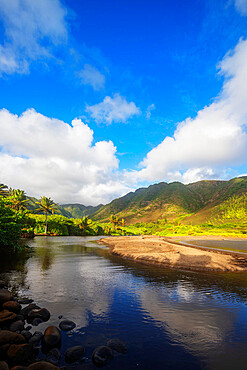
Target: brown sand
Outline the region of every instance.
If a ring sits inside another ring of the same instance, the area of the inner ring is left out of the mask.
[[[166,267],[184,270],[201,271],[247,271],[247,256],[234,254],[235,253],[220,251],[212,251],[198,247],[193,247],[175,244],[171,239],[167,240],[166,238],[157,236],[122,236],[118,237],[110,237],[102,239],[98,242],[109,247],[111,253],[122,257],[128,259],[148,264],[154,264]]]

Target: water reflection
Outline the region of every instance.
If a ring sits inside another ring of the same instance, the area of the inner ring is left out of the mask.
[[[202,368],[215,369],[230,369],[237,367],[241,369],[246,362],[247,330],[246,322],[247,316],[247,273],[229,274],[195,273],[175,271],[137,264],[109,254],[108,250],[91,243],[92,238],[78,237],[39,237],[29,243],[34,247],[34,252],[29,259],[18,260],[16,266],[12,265],[1,270],[0,278],[8,279],[9,284],[19,291],[19,295],[32,297],[39,306],[48,308],[52,314],[50,322],[57,326],[59,322],[59,314],[78,323],[70,339],[64,334],[61,351],[65,351],[67,347],[82,343],[86,348],[86,352],[89,359],[95,346],[104,344],[110,337],[119,337],[127,343],[128,355],[116,357],[110,368],[123,369],[133,369],[137,367],[144,369],[198,369]],[[43,331],[47,324],[39,325],[38,330]]]

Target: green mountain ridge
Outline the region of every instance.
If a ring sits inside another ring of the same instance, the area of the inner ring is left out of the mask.
[[[247,192],[247,176],[235,178],[228,181],[214,180],[205,180],[185,185],[179,182],[167,183],[163,182],[152,185],[146,188],[141,188],[122,197],[114,200],[108,204],[100,208],[90,216],[94,221],[108,222],[111,214],[117,215],[120,218],[124,218],[127,224],[139,222],[154,222],[160,219],[165,219],[172,221],[180,216],[184,223],[190,223],[194,224],[208,221],[215,216],[215,211],[217,206],[226,202],[232,197],[239,197]]]

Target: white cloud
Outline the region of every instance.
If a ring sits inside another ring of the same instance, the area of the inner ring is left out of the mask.
[[[247,0],[235,0],[235,6],[237,10],[238,10],[240,14],[244,16],[245,15],[247,15]]]
[[[29,195],[40,196],[44,195],[51,196],[56,202],[78,202],[95,205],[101,203],[105,203],[111,200],[113,195],[118,196],[122,195],[128,191],[128,187],[118,181],[114,171],[118,169],[118,161],[116,157],[116,149],[111,141],[101,141],[93,144],[93,131],[79,119],[74,119],[70,125],[62,121],[44,116],[31,109],[27,110],[20,116],[14,115],[4,109],[0,111],[0,145],[1,149],[0,156],[0,180],[12,187],[24,189]]]
[[[219,65],[219,73],[225,77],[222,91],[212,104],[199,111],[195,119],[189,118],[178,125],[173,137],[166,137],[159,145],[149,152],[141,163],[142,169],[129,175],[135,177],[139,181],[161,181],[170,177],[172,173],[178,172],[183,180],[183,173],[188,175],[184,175],[184,180],[192,178],[196,180],[206,176],[210,175],[210,171],[215,172],[215,169],[237,164],[246,161],[247,137],[245,130],[247,119],[247,70],[246,66],[247,54],[247,42],[241,39],[232,53],[228,53]]]
[[[20,73],[27,73],[29,70],[29,66],[32,61],[52,56],[51,48],[67,41],[67,28],[65,20],[66,11],[59,0],[0,0],[0,18],[3,24],[5,33],[4,42],[0,47],[0,75],[4,73],[11,74],[15,72]]]
[[[114,94],[113,98],[106,96],[102,102],[98,104],[91,106],[86,106],[86,110],[97,123],[111,124],[114,122],[126,122],[130,118],[135,115],[139,115],[141,113],[140,109],[136,106],[134,102],[128,102],[125,98],[118,94]]]
[[[152,104],[147,107],[146,116],[147,119],[150,119],[151,115],[151,113],[154,109],[155,111],[155,106],[156,105]]]
[[[79,79],[80,77],[82,83],[87,85],[91,85],[94,89],[95,90],[99,90],[103,88],[104,88],[105,82],[105,76],[101,73],[94,67],[88,64],[84,64],[84,69],[79,72]]]

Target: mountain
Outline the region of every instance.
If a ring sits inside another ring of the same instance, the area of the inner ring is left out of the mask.
[[[165,218],[170,221],[182,216],[184,223],[202,223],[214,216],[217,211],[217,206],[226,202],[232,197],[239,197],[247,192],[247,177],[244,176],[227,181],[206,180],[186,185],[179,182],[167,183],[163,182],[149,186],[148,188],[141,188],[122,197],[114,200],[110,203],[98,209],[98,210],[90,216],[94,220],[105,222],[109,221],[110,215],[114,214],[120,218],[124,218],[127,224],[139,222],[150,222]]]
[[[62,204],[64,205],[60,205],[60,206],[64,211],[69,213],[71,215],[70,217],[76,218],[80,218],[84,216],[89,216],[100,209],[103,205],[101,204],[97,206],[85,206],[81,204]]]
[[[102,207],[102,204],[94,207],[92,206],[85,206],[81,204],[64,204],[62,205],[56,204],[57,211],[53,212],[56,214],[59,214],[69,218],[81,218],[84,216],[88,216],[95,212],[100,208]],[[28,209],[32,211],[34,211],[37,207],[36,202],[38,201],[36,198],[32,197],[27,197],[29,200],[28,205]]]
[[[56,204],[57,211],[53,212],[56,214],[58,214],[66,217],[71,218],[73,217],[71,213],[65,209],[60,205]],[[31,197],[27,196],[28,201],[27,208],[31,211],[36,211],[34,210],[38,207],[37,206],[36,202],[39,200],[34,197]]]

